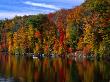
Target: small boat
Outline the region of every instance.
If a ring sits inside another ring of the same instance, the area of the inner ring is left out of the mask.
[[[49,56],[50,58],[54,58],[56,56],[54,54],[50,54]]]
[[[38,57],[35,57],[34,54],[32,58],[34,59],[38,59]]]

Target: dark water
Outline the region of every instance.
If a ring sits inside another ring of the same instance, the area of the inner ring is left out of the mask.
[[[35,60],[23,57],[16,56],[0,55],[0,82],[110,82],[110,64],[109,62],[101,61],[90,61],[84,60],[78,61],[80,60],[75,61],[72,59],[63,59],[59,58],[53,59],[46,58],[42,60],[38,60],[38,59]]]

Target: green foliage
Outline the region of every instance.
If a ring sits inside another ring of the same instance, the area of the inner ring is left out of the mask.
[[[43,27],[44,23],[47,22],[45,20],[47,20],[47,15],[44,15],[44,14],[34,15],[34,16],[32,16],[27,20],[27,22],[29,25],[32,25],[34,28],[36,28],[39,30]],[[44,19],[46,19],[44,20]]]

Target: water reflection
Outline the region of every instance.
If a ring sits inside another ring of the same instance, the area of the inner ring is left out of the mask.
[[[91,62],[86,60],[80,61],[74,61],[73,59],[69,59],[53,58],[54,59],[45,58],[42,60],[35,59],[37,60],[35,60],[28,58],[18,56],[10,55],[11,56],[5,55],[0,55],[0,82],[33,82],[109,82],[110,78],[110,64],[108,62],[100,61],[91,61]]]

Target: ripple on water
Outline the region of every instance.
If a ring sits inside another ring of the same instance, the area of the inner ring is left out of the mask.
[[[10,78],[0,77],[0,82],[15,82],[14,78],[12,77]]]

